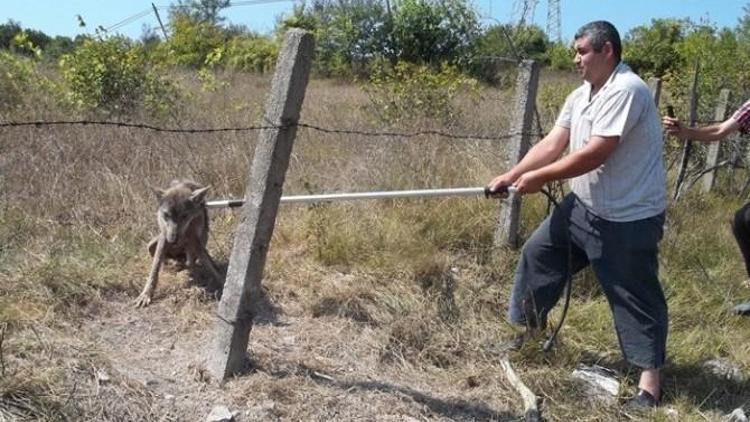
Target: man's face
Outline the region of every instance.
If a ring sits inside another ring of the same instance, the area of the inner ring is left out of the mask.
[[[608,63],[608,58],[612,53],[612,49],[610,44],[606,43],[599,52],[595,51],[588,37],[584,36],[576,40],[574,44],[575,55],[574,62],[579,73],[584,80],[598,86],[602,84],[608,75],[610,70]]]

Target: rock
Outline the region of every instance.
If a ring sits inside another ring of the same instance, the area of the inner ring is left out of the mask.
[[[728,415],[724,418],[722,419],[726,422],[748,422],[748,418],[743,409],[741,408],[736,408],[732,413]]]
[[[591,399],[600,400],[609,403],[614,403],[619,392],[619,382],[614,376],[614,371],[608,369],[597,365],[591,366],[583,365],[579,365],[577,369],[572,372],[572,378],[579,380],[585,384],[587,393]]]
[[[245,416],[250,420],[269,420],[269,414],[275,407],[275,402],[268,400],[250,408],[245,412]]]
[[[748,379],[747,375],[743,373],[742,369],[729,360],[724,358],[717,358],[719,359],[714,359],[704,362],[703,366],[713,374],[724,379],[741,383]]]
[[[99,370],[96,375],[98,383],[101,384],[105,384],[109,382],[110,381],[110,377],[105,371],[101,370]]]
[[[669,421],[678,421],[680,420],[679,416],[679,412],[676,408],[672,407],[669,407],[664,410],[664,412],[666,416]]]
[[[234,422],[234,416],[226,406],[218,405],[213,408],[211,412],[206,419],[206,422]]]

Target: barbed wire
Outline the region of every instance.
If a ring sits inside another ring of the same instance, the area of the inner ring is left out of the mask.
[[[264,130],[281,130],[288,129],[294,126],[331,134],[359,135],[369,137],[382,137],[411,138],[421,136],[437,136],[452,139],[483,140],[493,141],[506,140],[512,137],[525,134],[542,138],[545,133],[537,132],[526,133],[522,132],[509,133],[495,136],[476,134],[459,134],[436,130],[420,130],[409,132],[383,131],[370,131],[355,129],[328,128],[311,124],[299,122],[295,124],[283,125],[264,125],[237,127],[205,128],[171,128],[142,123],[137,123],[94,120],[71,120],[37,121],[20,121],[0,122],[0,128],[29,127],[44,127],[66,125],[77,125],[86,126],[90,125],[105,126],[111,126],[171,133],[198,134],[225,132],[242,132]]]

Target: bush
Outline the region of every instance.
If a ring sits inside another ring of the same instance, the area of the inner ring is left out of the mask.
[[[38,68],[39,64],[36,60],[11,53],[7,51],[0,51],[0,112],[4,114],[22,110],[26,107],[38,109],[40,104],[45,100],[55,96],[54,84],[40,72]]]
[[[199,68],[205,65],[207,59],[217,48],[221,48],[226,43],[226,37],[219,27],[209,22],[199,21],[185,15],[178,14],[172,17],[170,38],[159,45],[154,53],[155,60],[161,63]]]
[[[241,37],[234,37],[227,45],[225,54],[227,67],[241,71],[263,73],[273,70],[279,50],[279,46],[277,42],[267,37],[255,36],[243,36]]]
[[[30,81],[33,81],[34,66],[30,59],[20,57],[5,51],[0,51],[0,92],[2,92],[2,96],[0,96],[0,111],[10,111],[22,104],[24,96],[30,85]]]
[[[552,44],[547,53],[549,59],[550,67],[557,70],[574,70],[575,67],[573,59],[574,54],[571,48],[560,42]]]
[[[158,115],[166,113],[172,109],[175,104],[176,90],[173,85],[159,75],[156,69],[152,68],[146,60],[141,48],[133,45],[127,38],[114,37],[109,39],[97,40],[89,39],[71,53],[63,56],[59,62],[61,73],[67,89],[66,100],[75,107],[84,111],[95,111],[103,115],[120,114],[130,114],[141,108]]]
[[[382,122],[390,124],[399,122],[406,119],[429,118],[439,119],[443,124],[449,125],[457,120],[460,114],[460,109],[454,105],[454,101],[461,93],[466,93],[476,101],[479,94],[479,85],[477,81],[462,74],[453,66],[445,65],[434,71],[430,66],[401,62],[391,69],[387,66],[375,66],[370,82],[371,86],[366,88],[369,92],[373,111]]]

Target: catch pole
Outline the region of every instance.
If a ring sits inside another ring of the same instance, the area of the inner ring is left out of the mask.
[[[379,191],[371,192],[337,193],[306,195],[282,196],[279,203],[309,203],[343,201],[358,200],[381,199],[418,198],[456,196],[472,196],[483,195],[488,198],[492,195],[498,193],[490,191],[488,187],[465,187],[461,188],[430,189],[418,190]],[[208,208],[241,207],[245,201],[244,199],[232,199],[226,200],[207,201],[206,206]],[[511,186],[506,190],[510,193],[516,193],[515,187]]]

